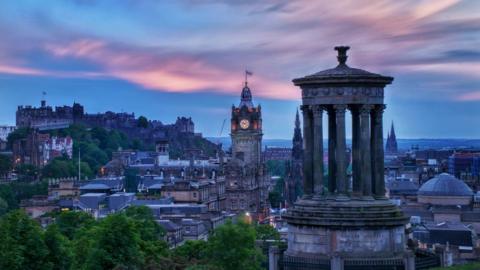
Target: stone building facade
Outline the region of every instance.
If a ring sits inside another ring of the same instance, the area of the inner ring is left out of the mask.
[[[64,137],[58,137],[54,136],[52,137],[48,134],[41,133],[35,130],[31,132],[25,138],[14,141],[12,147],[13,157],[13,161],[16,165],[21,164],[30,164],[38,167],[42,167],[49,163],[53,158],[64,156],[71,159],[72,158],[73,144],[73,140],[70,136]]]
[[[268,182],[265,172],[265,168],[261,152],[262,148],[262,129],[261,106],[255,107],[252,100],[252,93],[246,82],[241,94],[241,101],[238,107],[232,105],[231,126],[232,152],[231,158],[225,166],[226,189],[227,199],[227,210],[237,213],[246,213],[250,214],[256,219],[260,219],[265,215],[268,208],[267,200],[268,194]]]

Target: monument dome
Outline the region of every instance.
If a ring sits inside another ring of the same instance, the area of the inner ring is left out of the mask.
[[[443,173],[424,183],[420,188],[418,192],[418,201],[422,203],[428,203],[436,205],[467,205],[471,202],[473,191],[462,181],[447,173]]]

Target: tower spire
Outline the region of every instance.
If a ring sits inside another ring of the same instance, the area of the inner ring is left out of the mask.
[[[252,96],[250,89],[248,86],[248,82],[247,80],[248,76],[254,75],[253,74],[253,73],[247,70],[245,70],[245,79],[244,86],[241,93],[241,102],[239,107],[246,106],[249,108],[251,108],[253,107]]]
[[[296,128],[300,128],[300,121],[298,107],[296,111],[295,127]]]
[[[391,137],[396,138],[394,127],[394,122],[392,121],[391,125],[390,136],[393,136]]]

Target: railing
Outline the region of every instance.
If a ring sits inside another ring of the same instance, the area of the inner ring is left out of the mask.
[[[419,270],[424,269],[428,269],[434,267],[440,267],[441,265],[440,259],[439,255],[435,254],[435,253],[423,250],[417,250],[415,253],[415,261],[416,269]]]
[[[404,270],[405,268],[403,259],[386,259],[382,260],[368,259],[359,259],[355,260],[344,260],[344,269],[347,270]]]
[[[279,270],[301,270],[305,269],[326,270],[331,270],[330,263],[330,259],[305,258],[299,257],[294,257],[285,255],[280,258],[279,263]]]

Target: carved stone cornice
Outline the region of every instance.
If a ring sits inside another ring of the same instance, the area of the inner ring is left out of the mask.
[[[311,88],[306,88],[302,90],[302,95],[304,98],[319,97],[342,96],[356,96],[379,97],[384,97],[384,89],[381,87],[371,87],[367,86],[363,87],[352,87],[347,86],[343,87],[333,87]]]

